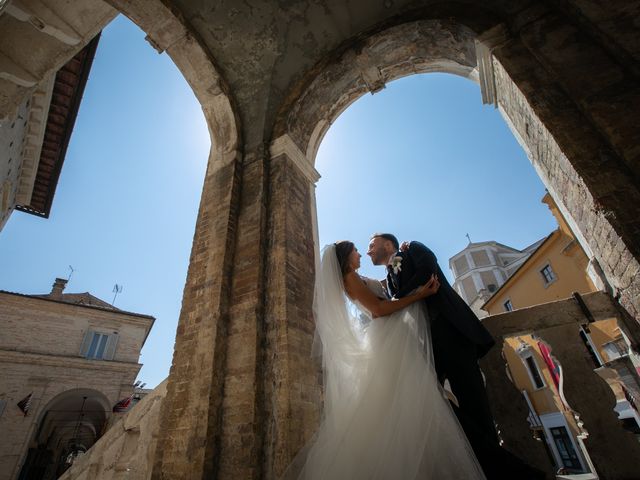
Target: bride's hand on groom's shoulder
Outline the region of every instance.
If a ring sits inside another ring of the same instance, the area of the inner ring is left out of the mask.
[[[419,295],[423,298],[429,297],[437,292],[440,286],[440,283],[437,275],[433,274],[427,283],[420,287],[418,290]]]
[[[410,246],[410,242],[408,241],[403,241],[400,246],[400,250],[403,252],[407,252],[408,251]]]

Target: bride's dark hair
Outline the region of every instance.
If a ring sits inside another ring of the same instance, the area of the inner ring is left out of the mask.
[[[351,241],[343,240],[344,241],[339,241],[334,244],[335,246],[336,255],[340,268],[341,272],[343,276],[347,273],[348,269],[348,262],[349,256],[356,246]]]

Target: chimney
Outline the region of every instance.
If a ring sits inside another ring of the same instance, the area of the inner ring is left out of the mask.
[[[60,300],[62,298],[62,294],[65,287],[68,281],[69,280],[58,278],[56,278],[49,296],[54,299]]]

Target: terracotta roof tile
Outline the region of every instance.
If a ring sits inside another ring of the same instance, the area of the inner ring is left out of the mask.
[[[79,108],[81,100],[100,36],[100,33],[85,47],[60,69],[56,75],[52,97],[44,135],[43,146],[31,200],[29,204],[15,206],[18,210],[47,218],[49,216],[55,191]]]

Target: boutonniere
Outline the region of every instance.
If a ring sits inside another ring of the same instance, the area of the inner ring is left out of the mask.
[[[400,256],[396,256],[392,259],[391,264],[391,266],[395,275],[397,275],[401,270],[401,264],[403,259],[404,258]]]

